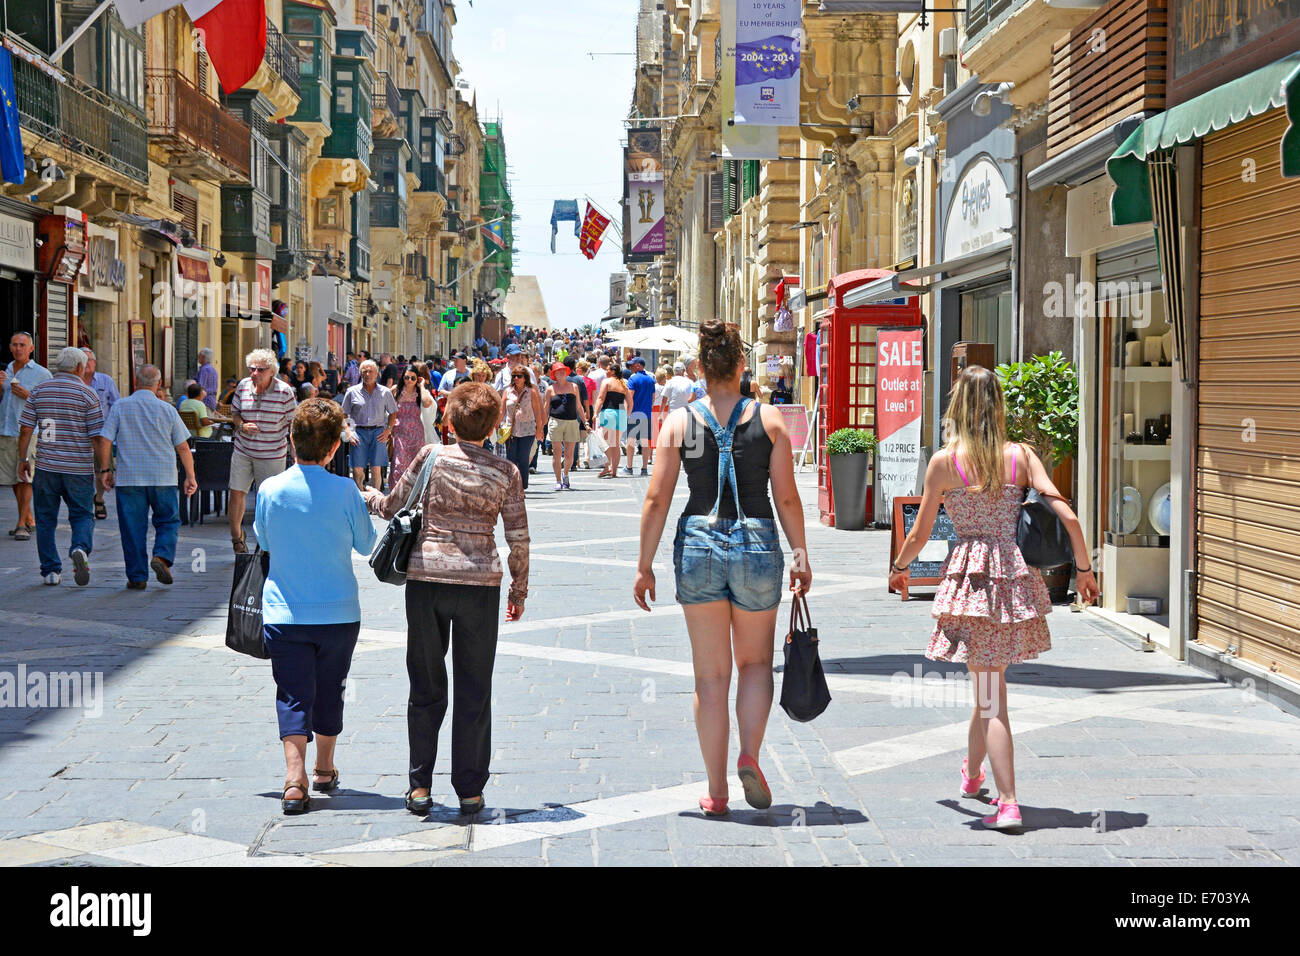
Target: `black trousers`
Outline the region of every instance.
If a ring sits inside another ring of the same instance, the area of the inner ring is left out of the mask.
[[[448,706],[448,679],[445,658],[450,645],[455,682],[452,723],[451,784],[460,799],[480,795],[488,779],[491,750],[491,681],[499,628],[501,587],[472,586],[409,580],[405,587],[408,624],[407,668],[410,686],[408,705],[408,732],[410,756],[409,780],[411,789],[431,788],[439,734]]]

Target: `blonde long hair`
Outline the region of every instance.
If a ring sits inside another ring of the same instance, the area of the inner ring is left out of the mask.
[[[960,448],[971,470],[970,478],[981,492],[992,494],[1000,492],[1003,482],[1003,451],[1006,440],[1005,402],[1000,382],[993,371],[973,364],[962,371],[953,386],[945,419],[947,436],[944,450],[954,455]]]

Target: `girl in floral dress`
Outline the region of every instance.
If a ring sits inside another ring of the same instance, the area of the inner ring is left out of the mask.
[[[1076,587],[1081,600],[1089,604],[1099,592],[1090,564],[1077,563],[1088,552],[1077,517],[1053,485],[1042,462],[1027,446],[1006,442],[1004,398],[996,374],[980,366],[970,366],[961,373],[952,390],[946,420],[947,445],[928,464],[919,516],[890,569],[889,586],[896,590],[906,584],[909,566],[928,540],[941,503],[960,537],[945,561],[932,613],[936,621],[925,657],[967,664],[975,691],[975,706],[969,730],[968,752],[961,769],[961,797],[980,798],[984,756],[988,754],[999,795],[996,814],[982,819],[985,827],[1006,830],[1020,829],[1022,820],[1016,796],[1012,739],[1007,709],[1005,669],[1051,648],[1045,616],[1052,607],[1039,571],[1027,565],[1016,543],[1016,528],[1025,492],[1030,486],[1046,497],[1068,532],[1076,561]]]
[[[425,445],[425,431],[422,410],[433,406],[434,400],[427,387],[427,381],[416,366],[423,363],[412,363],[404,372],[402,382],[397,391],[397,421],[393,434],[392,474],[389,479],[389,488],[396,487],[406,469]]]

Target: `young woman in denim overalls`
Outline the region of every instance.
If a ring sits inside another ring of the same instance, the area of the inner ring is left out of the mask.
[[[795,483],[790,437],[777,410],[740,396],[740,382],[746,366],[737,325],[714,321],[700,326],[700,360],[707,383],[707,396],[669,414],[660,433],[658,457],[642,514],[640,555],[634,591],[635,602],[646,611],[655,596],[654,562],[682,462],[685,467],[691,495],[677,526],[673,549],[677,599],[682,606],[691,642],[695,680],[695,718],[708,777],[708,794],[698,802],[706,815],[717,816],[727,812],[729,723],[727,706],[733,658],[739,676],[736,709],[740,741],[738,772],[748,804],[761,810],[770,806],[773,798],[757,762],[773,697],[772,669],[777,609],[781,601],[784,558],[767,489],[770,484],[776,512],[794,555],[789,574],[790,591],[806,592],[811,586],[802,505]]]

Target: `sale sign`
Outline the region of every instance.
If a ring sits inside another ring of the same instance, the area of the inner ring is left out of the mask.
[[[879,443],[876,463],[877,515],[892,515],[894,496],[915,496],[918,480],[923,402],[924,361],[921,329],[880,329],[877,340],[876,432]]]

